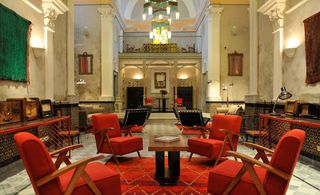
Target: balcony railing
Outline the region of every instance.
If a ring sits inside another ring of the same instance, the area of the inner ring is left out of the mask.
[[[150,37],[139,35],[141,36],[126,36],[120,37],[120,41],[124,42],[123,43],[123,53],[201,53],[201,43],[202,45],[201,39],[202,41],[201,36],[177,36],[173,37],[170,39],[168,44],[152,44],[152,40],[148,38]]]

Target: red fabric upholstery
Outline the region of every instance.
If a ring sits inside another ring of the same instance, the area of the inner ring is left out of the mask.
[[[142,132],[144,127],[142,126],[134,126],[136,127],[131,127],[130,129],[132,133],[141,133]]]
[[[36,194],[62,195],[69,183],[65,181],[70,181],[73,171],[68,172],[60,177],[45,184],[38,188],[36,185],[36,181],[56,171],[55,167],[44,144],[35,136],[29,133],[24,132],[13,135],[19,152]],[[100,190],[103,194],[121,194],[120,177],[118,173],[110,169],[99,163],[90,163],[85,169],[90,177],[97,185]],[[77,186],[72,194],[83,194],[82,192],[86,192],[85,194],[93,194],[89,187],[80,179],[77,184]]]
[[[292,177],[293,171],[300,153],[305,136],[305,132],[303,130],[293,129],[295,130],[288,131],[280,140],[275,148],[274,153],[270,162],[270,165],[291,175]],[[268,172],[266,176],[266,180],[265,184],[264,184],[268,194],[284,194],[286,191],[289,183],[280,177]]]
[[[217,157],[223,144],[223,141],[219,140],[212,139],[194,138],[193,139],[189,139],[188,144],[189,148],[192,148],[192,152],[197,154],[201,155],[214,159]],[[225,152],[231,149],[229,145],[226,145],[223,155],[224,156],[225,156]]]
[[[292,176],[293,171],[304,141],[305,133],[303,130],[299,130],[295,129],[287,132],[280,140],[277,145],[275,149],[274,153],[269,164],[275,168],[284,171]],[[215,195],[222,194],[241,168],[243,163],[234,161],[228,160],[223,162],[217,166],[209,173],[207,192]],[[285,194],[290,181],[291,180],[287,181],[272,173],[271,173],[260,167],[254,167],[254,168],[267,194]],[[245,195],[249,194],[252,195],[259,194],[253,182],[251,177],[247,171],[241,178],[239,182],[233,189],[230,194],[233,195]]]
[[[183,104],[183,98],[176,98],[175,101],[177,106],[182,106]]]
[[[92,120],[93,128],[94,132],[105,129],[105,128],[112,127],[116,129],[112,130],[113,131],[118,133],[116,133],[108,134],[110,139],[110,142],[112,147],[113,153],[112,152],[109,147],[106,140],[104,140],[104,143],[100,151],[101,153],[105,153],[118,155],[122,155],[141,150],[143,149],[143,144],[142,137],[130,136],[122,137],[118,118],[116,114],[98,114],[93,116],[92,115]],[[95,135],[97,148],[97,150],[100,144],[101,134],[97,133]]]
[[[240,116],[236,115],[224,115],[216,114],[218,115],[214,115],[212,120],[213,120],[209,137],[211,139],[224,140],[225,135],[226,134],[218,130],[222,129],[225,129],[239,134],[242,121],[242,119]],[[233,143],[235,147],[235,149],[237,148],[238,138],[239,137],[234,136],[233,139]]]
[[[90,176],[90,178],[94,181],[101,192],[106,195],[121,194],[121,189],[120,178],[119,174],[111,169],[100,163],[93,163],[87,164],[86,171]],[[92,194],[92,192],[82,178],[80,178],[76,185],[76,189],[74,190],[73,194],[80,194],[78,195],[87,194]],[[63,191],[65,191],[71,179],[73,172],[74,171],[71,171],[67,173],[60,177],[60,179],[62,186]]]
[[[153,100],[150,96],[149,98],[145,98],[144,101],[145,101],[145,105],[153,105]]]
[[[242,167],[242,163],[235,161],[227,160],[220,164],[215,167],[212,172],[209,173],[208,184],[208,191],[209,193],[218,195],[223,194],[224,191],[232,180],[240,170]],[[240,181],[238,184],[230,194],[231,195],[246,195],[259,194],[256,188],[255,187],[252,179],[248,172],[242,176]],[[266,174],[265,170],[259,167],[255,167],[255,170],[261,182],[262,181],[263,182]]]
[[[224,133],[219,131],[221,129],[225,129],[236,133],[240,133],[240,128],[242,120],[240,116],[232,115],[214,115],[213,117],[213,121],[211,125],[211,130],[210,132],[209,139],[201,138],[192,138],[188,140],[189,152],[198,154],[206,156],[212,159],[216,159],[222,146],[225,135]],[[236,150],[237,146],[238,138],[234,135],[233,140],[233,142]],[[225,152],[231,149],[231,146],[227,144],[222,156],[225,156]]]

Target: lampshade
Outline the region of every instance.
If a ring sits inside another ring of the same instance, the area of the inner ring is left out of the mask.
[[[281,91],[276,100],[273,106],[272,112],[271,115],[276,116],[280,115],[280,114],[275,112],[275,108],[278,101],[278,99],[284,100],[288,99],[292,97],[292,94],[289,92],[287,92],[285,87],[283,87],[282,86]]]
[[[285,87],[283,87],[282,86],[281,91],[278,97],[280,98],[278,99],[284,100],[288,99],[292,97],[292,94],[289,92],[287,92]]]

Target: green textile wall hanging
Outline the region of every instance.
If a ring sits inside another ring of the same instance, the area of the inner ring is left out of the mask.
[[[12,10],[0,4],[0,80],[9,80],[23,82],[28,82],[28,53],[30,25],[32,23],[20,16]]]

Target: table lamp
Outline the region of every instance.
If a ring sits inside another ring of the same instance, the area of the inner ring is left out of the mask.
[[[275,108],[278,101],[278,99],[284,100],[288,99],[292,97],[292,94],[289,92],[287,92],[285,87],[283,87],[282,86],[281,91],[276,100],[273,106],[272,113],[269,115],[278,116],[281,114],[275,112]]]

